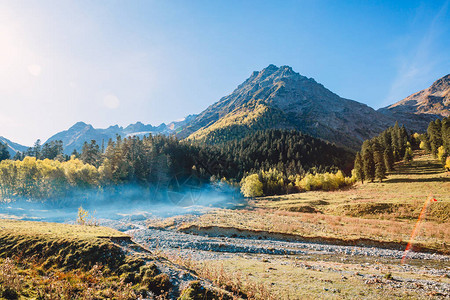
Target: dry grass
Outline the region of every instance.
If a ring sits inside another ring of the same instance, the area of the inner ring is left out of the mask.
[[[47,238],[58,238],[65,237],[68,239],[76,239],[88,241],[92,241],[97,239],[110,238],[125,238],[129,236],[116,230],[110,228],[98,226],[90,226],[74,225],[58,223],[39,222],[29,221],[20,221],[4,219],[0,219],[0,229],[2,233],[8,232],[15,235],[16,234],[24,235]]]
[[[244,258],[239,258],[221,262],[209,262],[222,268],[224,273],[239,274],[240,278],[245,278],[258,284],[269,286],[276,299],[425,299],[433,299],[432,295],[426,295],[423,291],[404,288],[395,288],[389,287],[388,280],[384,278],[386,274],[391,274],[394,278],[407,277],[419,279],[423,277],[413,273],[396,273],[396,268],[379,264],[375,268],[354,264],[348,264],[318,261],[318,262],[293,260],[289,261],[274,258],[268,259]],[[362,275],[370,275],[377,279],[372,282]]]
[[[247,275],[243,275],[240,270],[232,270],[224,266],[228,265],[228,261],[224,262],[210,261],[195,261],[186,257],[182,257],[171,254],[165,256],[170,260],[194,272],[203,278],[211,281],[219,289],[215,289],[216,298],[211,299],[238,299],[261,300],[271,300],[280,299],[276,293],[268,286],[258,280],[256,280]]]
[[[440,201],[431,206],[427,217],[429,221],[444,222],[450,221],[450,174],[444,170],[440,163],[429,155],[417,155],[411,164],[398,163],[395,170],[383,182],[367,183],[362,184],[358,183],[353,187],[337,191],[327,192],[319,191],[261,198],[251,202],[251,206],[255,207],[294,211],[299,208],[308,206],[326,214],[359,216],[368,218],[389,219],[416,219],[427,197],[432,196]]]
[[[96,264],[91,270],[86,272],[82,271],[70,271],[66,272],[55,270],[49,271],[43,270],[40,266],[28,261],[16,261],[8,258],[4,260],[0,259],[0,298],[13,299],[101,299],[135,299],[140,296],[132,287],[132,283],[126,283],[116,278],[109,278],[103,275],[102,268]]]

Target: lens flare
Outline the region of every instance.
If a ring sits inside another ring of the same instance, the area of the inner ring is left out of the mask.
[[[419,232],[428,207],[430,203],[438,201],[430,195],[429,195],[426,200],[421,211],[413,230],[409,241],[404,252],[401,262],[403,264],[405,261],[410,250],[411,249],[415,239]]]

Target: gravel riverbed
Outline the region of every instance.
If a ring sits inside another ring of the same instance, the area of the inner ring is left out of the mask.
[[[179,252],[189,252],[193,256],[199,255],[196,251],[208,252],[209,254],[201,253],[203,259],[219,259],[223,256],[227,256],[238,253],[282,255],[329,255],[340,254],[350,256],[357,256],[376,257],[396,259],[400,259],[405,255],[403,251],[384,249],[373,247],[347,246],[324,244],[308,242],[292,242],[269,239],[218,237],[188,234],[172,230],[149,229],[145,225],[145,221],[136,221],[131,224],[118,223],[109,225],[130,235],[135,241],[144,245],[151,250],[154,249],[176,250]],[[407,259],[450,261],[450,256],[428,253],[408,252]]]

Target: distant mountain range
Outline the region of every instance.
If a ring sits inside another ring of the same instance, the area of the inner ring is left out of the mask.
[[[216,143],[242,137],[255,131],[276,128],[295,129],[318,138],[352,149],[358,149],[363,140],[370,138],[392,125],[397,121],[410,129],[421,132],[425,131],[429,122],[437,118],[450,115],[450,75],[446,75],[435,82],[428,88],[414,94],[396,103],[377,111],[364,104],[338,96],[313,79],[301,75],[293,71],[291,67],[270,65],[266,68],[255,72],[229,95],[224,97],[197,115],[189,115],[183,120],[157,126],[148,125],[138,122],[124,128],[117,125],[102,129],[97,129],[90,125],[82,122],[77,123],[67,130],[57,133],[46,141],[62,140],[66,154],[72,153],[74,149],[80,151],[85,141],[96,140],[99,145],[119,135],[123,137],[132,136],[142,136],[150,134],[173,134],[180,138],[211,143]],[[18,151],[26,151],[26,147],[0,137],[0,141],[8,144],[12,155]]]
[[[193,119],[196,115],[189,115],[184,119],[179,121],[175,121],[168,124],[163,123],[159,126],[145,125],[140,122],[133,124],[131,124],[124,128],[117,125],[109,127],[105,129],[95,129],[92,125],[82,122],[78,122],[67,130],[58,133],[49,138],[46,143],[57,140],[63,141],[64,149],[64,154],[70,154],[75,150],[80,151],[85,141],[89,142],[94,139],[100,147],[104,142],[105,148],[110,138],[111,139],[115,140],[117,135],[124,137],[133,136],[143,137],[143,136],[151,134],[162,134],[167,135],[174,134],[182,127]]]

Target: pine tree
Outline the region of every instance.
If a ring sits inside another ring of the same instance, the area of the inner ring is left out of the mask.
[[[413,153],[411,148],[409,147],[407,147],[405,151],[404,157],[404,161],[407,162],[409,162],[413,160]]]
[[[438,150],[438,148],[442,145],[441,128],[441,122],[438,118],[435,122],[430,122],[427,131],[429,137],[430,143],[431,153],[436,157]]]
[[[94,166],[98,166],[100,164],[100,160],[101,156],[99,147],[96,142],[95,140],[91,140],[91,144],[86,142],[84,143],[80,157],[83,162],[86,163],[90,164]]]
[[[371,146],[370,141],[366,140],[363,144],[362,149],[362,157],[363,163],[364,175],[365,179],[369,180],[373,182],[375,178],[375,164],[373,155],[373,151]]]
[[[387,172],[391,172],[394,168],[394,157],[392,151],[389,149],[385,149],[383,155],[384,162],[385,164],[385,168]]]
[[[398,123],[397,121],[391,131],[392,143],[392,147],[395,161],[399,161],[401,158],[401,154],[400,156],[401,150],[401,137],[400,128]]]
[[[28,148],[26,155],[29,156],[37,158],[35,159],[40,159],[41,157],[41,142],[39,138],[35,143],[33,147]]]
[[[0,142],[0,161],[5,160],[10,158],[10,154],[9,153],[7,144],[4,144]]]
[[[19,151],[17,151],[13,158],[13,160],[16,160],[14,161],[20,160],[20,161],[24,159],[25,155],[25,154]]]
[[[442,144],[447,154],[450,154],[450,118],[444,118],[441,123],[441,130]]]
[[[357,152],[354,164],[354,173],[356,180],[360,180],[362,184],[363,182],[364,184],[364,178],[365,180],[364,173],[364,168],[362,158],[360,152]]]
[[[375,177],[381,182],[386,176],[386,169],[383,154],[381,151],[377,151],[375,152],[374,152],[375,172]]]
[[[385,165],[383,148],[378,138],[374,138],[372,144],[373,157],[375,166],[375,178],[381,181],[385,178],[386,169]]]

